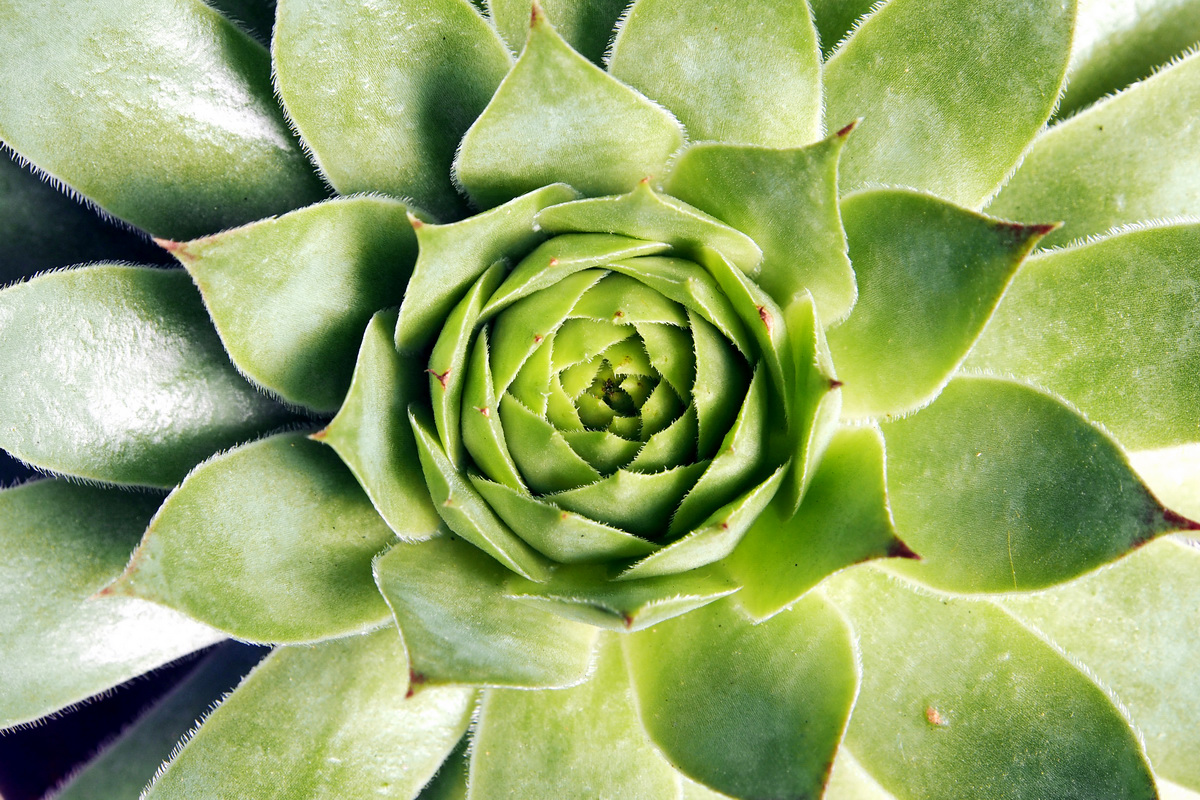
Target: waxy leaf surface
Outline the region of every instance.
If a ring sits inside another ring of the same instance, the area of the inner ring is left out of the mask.
[[[465,731],[471,714],[472,692],[461,688],[430,688],[407,698],[408,678],[403,649],[395,631],[389,628],[372,634],[323,643],[315,647],[281,647],[269,656],[209,718],[145,795],[147,800],[192,800],[201,797],[300,797],[322,800],[370,798],[409,800],[428,782]]]
[[[446,220],[464,216],[464,204],[450,180],[451,165],[459,140],[484,108],[511,65],[511,57],[500,38],[467,0],[423,0],[400,3],[345,3],[334,0],[282,0],[273,51],[274,63],[280,93],[289,113],[329,182],[342,194],[375,191],[414,200],[418,206]]]
[[[625,638],[625,649],[641,719],[651,738],[676,767],[695,780],[734,797],[814,797],[820,795],[854,700],[858,678],[853,645],[844,619],[825,601],[815,596],[802,601],[793,609],[759,625],[749,625],[728,601],[716,603]]]
[[[598,66],[603,66],[603,58],[610,44],[618,20],[631,0],[541,0],[540,5],[561,36],[578,52]],[[513,52],[520,52],[525,44],[529,29],[531,4],[525,0],[488,0],[487,6],[498,30]]]
[[[416,252],[416,240],[403,203],[382,198],[363,197],[338,199],[191,242],[167,245],[194,278],[228,352],[241,370],[253,380],[289,402],[326,412],[337,410],[349,386],[362,329],[377,309],[400,303]]]
[[[1197,525],[1162,507],[1138,478],[1120,448],[1106,434],[1057,399],[1025,385],[995,378],[955,378],[932,406],[908,418],[884,425],[888,457],[888,489],[898,532],[923,560],[891,567],[930,585],[956,591],[1011,591],[1039,588],[1068,580],[1116,558],[1162,533]]]
[[[108,591],[150,599],[182,611],[248,642],[306,642],[364,631],[386,622],[389,612],[371,577],[371,559],[394,540],[394,535],[377,513],[351,474],[332,451],[300,434],[282,434],[241,447],[203,463],[169,496],[151,524],[128,569]]]
[[[709,3],[702,0],[637,0],[631,7],[614,42],[609,67],[611,74],[668,108],[682,122],[690,139],[779,147],[806,145],[819,137],[821,120],[820,55],[807,4],[775,0],[753,0],[730,5]]]
[[[182,271],[103,265],[47,274],[0,293],[0,446],[38,467],[98,481],[169,487],[181,480],[191,467],[217,451],[284,423],[289,417],[286,410],[251,388],[229,361],[193,286]]]
[[[989,602],[927,595],[870,568],[858,568],[834,577],[821,588],[848,615],[862,651],[862,682],[845,742],[873,778],[898,798],[1076,798],[1155,798],[1153,779],[1134,731],[1108,695],[1054,648]]]
[[[63,7],[34,0],[13,0],[0,9],[0,51],[7,53],[0,70],[0,138],[29,160],[114,215],[167,238],[192,238],[321,200],[326,193],[288,128],[272,94],[269,54],[261,45],[199,0],[98,0],[64,13]]]
[[[90,598],[120,573],[159,501],[156,496],[80,486],[57,480],[42,480],[0,492],[0,545],[6,555],[0,561],[0,728],[35,720],[223,638],[219,632],[143,600],[124,598]]]
[[[825,64],[826,117],[833,128],[861,117],[864,121],[843,155],[840,178],[844,191],[883,183],[927,191],[966,207],[979,207],[1016,164],[1053,109],[1070,54],[1075,2],[1058,0],[893,0],[868,18]]]

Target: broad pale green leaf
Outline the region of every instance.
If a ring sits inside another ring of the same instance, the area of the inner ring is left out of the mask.
[[[400,310],[400,316],[396,331],[396,345],[403,351],[420,352],[433,342],[445,319],[470,286],[490,267],[499,260],[506,259],[514,263],[545,239],[545,235],[534,229],[533,220],[538,211],[551,205],[576,199],[578,194],[566,185],[557,184],[543,187],[499,207],[451,224],[439,225],[424,223],[415,226],[419,252]]]
[[[1105,433],[1056,398],[1025,385],[996,378],[955,378],[933,405],[909,418],[884,425],[888,457],[888,490],[898,532],[923,560],[891,567],[935,587],[956,591],[1009,591],[1040,588],[1068,580],[1116,558],[1165,532],[1200,527],[1161,505],[1138,478],[1120,448]]]
[[[1129,453],[1131,463],[1153,493],[1169,507],[1194,520],[1200,520],[1200,442],[1157,450]]]
[[[496,689],[485,692],[473,741],[468,798],[483,800],[502,797],[560,798],[564,800],[591,800],[611,797],[632,800],[673,800],[679,797],[680,785],[674,772],[653,747],[639,723],[619,642],[614,634],[606,634],[598,653],[595,672],[586,683],[572,689],[536,692]]]
[[[871,11],[873,6],[880,5],[877,0],[808,0],[812,11],[813,21],[819,35],[822,55],[827,58],[852,29],[857,21]]]
[[[614,580],[613,568],[596,565],[576,565],[557,569],[545,583],[537,583],[514,577],[507,584],[510,595],[534,606],[596,626],[623,632],[637,631],[708,604],[737,591],[739,586],[716,567],[703,567],[682,573],[629,580]]]
[[[414,408],[410,407],[408,418],[415,434],[420,463],[436,509],[449,529],[490,555],[513,572],[533,580],[545,580],[549,571],[549,562],[527,544],[501,521],[464,474],[457,470],[442,449],[431,424],[414,413]]]
[[[109,746],[70,779],[61,792],[54,795],[55,800],[114,800],[137,797],[152,780],[163,763],[168,761],[176,744],[192,732],[212,708],[234,689],[244,676],[265,655],[262,649],[228,641],[205,657],[183,681],[141,716]]]
[[[505,581],[510,572],[476,546],[449,534],[425,542],[398,544],[374,564],[378,586],[388,602],[404,640],[414,683],[537,688],[572,685],[582,681],[589,667],[597,630],[506,597]]]
[[[353,473],[380,515],[402,540],[416,540],[431,537],[441,525],[421,472],[414,435],[407,419],[408,405],[424,397],[423,386],[425,377],[419,361],[395,350],[394,333],[397,316],[396,311],[380,311],[372,318],[364,335],[349,393],[339,412],[326,428],[312,437],[332,447]]]
[[[468,728],[474,693],[458,688],[430,688],[406,697],[408,678],[403,648],[393,628],[322,644],[315,647],[281,647],[268,657],[210,717],[145,795],[146,800],[191,800],[202,797],[300,797],[322,800],[369,798],[409,800],[428,782]]]
[[[171,487],[193,466],[215,452],[282,424],[290,417],[282,407],[255,391],[232,367],[190,281],[182,271],[102,265],[43,275],[0,293],[0,447],[41,468],[106,482]]]
[[[1009,291],[964,366],[1025,378],[1066,398],[1091,419],[1103,424],[1128,448],[1149,449],[1200,441],[1200,270],[1200,225],[1190,224],[1135,231],[1070,250],[1050,252],[1033,259],[1018,273]]]
[[[228,352],[244,374],[287,401],[325,412],[338,409],[350,384],[356,351],[365,325],[378,308],[399,304],[416,254],[416,238],[406,216],[409,210],[400,202],[373,196],[334,200],[198,240],[166,245],[194,278]]]
[[[149,263],[165,262],[164,253],[146,238],[103,219],[81,203],[60,191],[14,159],[7,151],[0,149],[0,251],[0,286],[31,276],[43,270],[81,263],[108,260],[122,260]]]
[[[847,256],[837,197],[838,157],[853,125],[822,141],[806,147],[787,149],[705,143],[688,148],[673,165],[665,185],[667,191],[750,236],[763,250],[763,262],[755,280],[784,308],[808,291],[815,297],[822,321],[829,323],[845,317],[856,298],[854,275]]]
[[[388,611],[371,578],[371,559],[395,539],[351,474],[332,451],[298,433],[277,435],[230,451],[203,463],[169,496],[153,520],[123,576],[104,592],[145,598],[182,611],[248,642],[303,642],[365,631],[387,621]]]
[[[1194,792],[1179,785],[1166,780],[1157,776],[1157,786],[1161,800],[1197,800],[1200,796],[1200,792]]]
[[[222,634],[171,611],[134,598],[88,599],[120,573],[160,499],[156,496],[80,486],[57,480],[40,480],[0,492],[0,545],[5,555],[0,561],[0,728],[35,720],[223,638]]]
[[[541,0],[539,4],[564,40],[574,49],[598,66],[603,66],[603,58],[609,47],[618,20],[631,0]],[[531,3],[524,0],[488,0],[487,5],[498,30],[513,51],[518,53],[525,44],[531,20]]]
[[[977,207],[993,193],[1025,151],[1054,108],[1070,55],[1075,9],[1074,0],[893,0],[868,18],[828,61],[824,72],[826,117],[834,127],[863,117],[861,128],[843,154],[839,177],[843,191],[881,184],[901,185],[930,192],[963,206]]]
[[[833,435],[797,513],[793,514],[787,503],[776,500],[760,515],[731,556],[724,562],[732,575],[743,587],[735,601],[757,621],[772,616],[795,601],[827,576],[840,569],[869,559],[913,555],[896,534],[887,497],[883,438],[875,428],[845,428]]]
[[[13,0],[0,9],[0,50],[6,54],[0,73],[0,138],[39,167],[115,215],[161,236],[184,239],[206,234],[320,200],[326,192],[293,137],[272,95],[269,55],[264,48],[200,0],[98,0],[71,10],[36,0]]]
[[[1079,0],[1079,10],[1067,85],[1056,115],[1061,118],[1072,114],[1107,94],[1121,89],[1152,74],[1158,68],[1200,41],[1200,4],[1194,0],[1127,0],[1121,3],[1110,0]]]
[[[876,190],[856,194],[841,203],[852,261],[858,274],[860,297],[851,318],[828,331],[828,342],[842,387],[844,417],[893,416],[919,408],[935,397],[976,340],[1026,254],[1054,226],[1017,224],[994,220],[921,193],[893,190]]]
[[[825,800],[896,800],[895,796],[882,788],[854,757],[844,741],[838,750],[824,796]]]
[[[341,194],[376,191],[415,200],[417,205],[447,220],[463,216],[464,204],[450,180],[451,165],[459,140],[485,107],[513,62],[502,40],[467,0],[423,0],[400,3],[345,3],[334,0],[282,0],[272,55],[281,98],[325,176]]]
[[[851,634],[840,614],[820,597],[803,599],[794,609],[759,625],[752,625],[727,601],[711,605],[625,638],[625,649],[641,719],[653,741],[680,771],[697,781],[736,798],[792,798],[820,796],[853,703],[859,677]]]
[[[1036,594],[1007,596],[1000,605],[1085,665],[1101,684],[1113,690],[1141,732],[1156,773],[1200,792],[1200,765],[1194,756],[1200,751],[1200,671],[1196,670],[1195,632],[1200,624],[1200,550],[1169,538],[1151,543],[1118,563],[1072,583]]]
[[[691,139],[777,147],[803,146],[817,139],[821,132],[821,63],[816,33],[806,4],[779,0],[751,0],[729,5],[690,0],[637,0],[631,7],[614,42],[608,68],[614,76],[670,109],[681,120]]]
[[[1171,67],[1072,118],[1058,124],[1042,135],[989,209],[989,213],[1016,219],[1065,219],[1062,229],[1042,242],[1044,246],[1064,244],[1107,231],[1116,226],[1182,215],[1200,215],[1200,184],[1193,178],[1200,167],[1200,140],[1195,131],[1196,109],[1200,107],[1200,55],[1192,55]]]
[[[468,787],[469,756],[468,752],[469,736],[464,736],[455,749],[445,760],[436,775],[421,791],[415,800],[466,800]]]
[[[898,798],[1096,798],[1155,798],[1153,779],[1134,731],[1106,693],[1056,650],[989,602],[920,593],[871,568],[856,568],[831,579],[821,589],[847,614],[862,649],[862,682],[846,737],[847,746],[875,780]]]
[[[684,142],[679,123],[669,113],[618,81],[571,49],[535,4],[527,46],[485,110],[464,137],[454,163],[456,178],[476,204],[488,209],[536,188],[560,181],[569,184],[588,196],[629,192],[643,177],[660,175],[667,160]]]
[[[659,539],[665,534],[674,511],[704,470],[707,462],[701,461],[654,473],[641,473],[623,469],[593,483],[549,496],[548,499],[564,509],[590,517],[651,540]]]

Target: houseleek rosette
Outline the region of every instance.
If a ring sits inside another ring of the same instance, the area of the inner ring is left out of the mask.
[[[99,263],[39,275],[0,292],[0,447],[40,469],[67,476],[0,491],[5,564],[0,725],[24,724],[224,637],[278,646],[245,677],[255,656],[226,643],[65,789],[66,796],[146,796],[465,797],[1146,797],[1200,790],[1195,622],[1200,554],[1166,533],[1195,529],[1200,353],[1196,329],[1197,190],[1197,58],[1127,44],[1196,28],[1194,3],[1128,20],[1087,4],[892,0],[871,10],[829,3],[547,2],[548,10],[495,0],[485,16],[466,0],[358,4],[326,0],[281,0],[273,25],[244,8],[270,53],[217,12],[194,0],[126,0],[55,7],[19,0],[0,12],[0,139],[43,172],[153,237],[184,271]],[[14,241],[45,241],[41,258],[2,268],[33,274],[60,248],[82,260],[145,252],[31,183],[14,163],[8,193],[70,216],[78,248],[48,223]],[[1081,115],[1053,118],[1059,99]]]

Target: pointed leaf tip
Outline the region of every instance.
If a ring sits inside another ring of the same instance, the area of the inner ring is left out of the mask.
[[[533,29],[537,27],[540,23],[546,23],[546,16],[540,4],[535,0],[531,5],[530,22],[530,28]]]
[[[923,557],[910,548],[903,540],[896,538],[888,547],[885,555],[889,558],[897,558],[921,561]]]
[[[1196,531],[1200,530],[1200,523],[1170,509],[1164,508],[1161,513],[1162,519],[1166,524],[1170,530],[1179,531]]]
[[[862,121],[861,117],[852,121],[837,131],[835,135],[841,139],[846,139],[858,126]]]

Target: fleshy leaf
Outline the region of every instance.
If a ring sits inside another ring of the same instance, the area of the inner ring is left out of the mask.
[[[166,245],[195,279],[227,351],[245,375],[288,401],[324,412],[338,409],[350,384],[356,352],[363,328],[377,309],[399,304],[416,252],[416,238],[406,219],[406,205],[384,198],[360,197],[334,200],[198,240]]]
[[[838,751],[824,795],[825,800],[896,800],[895,796],[883,788],[863,767],[854,757],[844,741]]]
[[[1200,214],[1200,185],[1193,179],[1200,167],[1200,137],[1195,136],[1194,121],[1200,102],[1200,55],[1194,54],[1147,80],[1059,124],[1040,136],[1030,153],[989,208],[991,214],[1020,219],[1065,219],[1063,228],[1043,242],[1044,246],[1064,244],[1107,231],[1115,226],[1177,216]]]
[[[891,567],[935,587],[956,591],[1010,591],[1039,588],[1065,581],[1116,558],[1163,533],[1200,526],[1163,507],[1137,477],[1117,444],[1061,401],[1025,385],[995,378],[956,378],[930,407],[911,417],[883,426],[888,455],[888,487],[897,530],[923,560]]]
[[[862,116],[861,129],[847,147],[840,168],[840,185],[844,191],[882,183],[925,190],[966,207],[977,207],[999,186],[1052,112],[1067,67],[1074,24],[1075,3],[1049,0],[1014,3],[1009,0],[893,0],[866,19],[825,65],[826,117],[836,126]]]
[[[450,529],[518,574],[534,580],[544,580],[548,573],[549,565],[545,558],[532,549],[500,520],[464,475],[456,470],[447,457],[429,423],[418,418],[410,407],[409,420],[414,430],[422,468],[436,509]]]
[[[576,53],[555,31],[535,3],[529,37],[521,55],[487,107],[465,135],[455,160],[455,174],[474,202],[487,209],[526,192],[559,180],[590,196],[627,192],[646,176],[660,174],[667,160],[684,142],[680,126],[672,116]]]
[[[542,0],[540,4],[560,35],[578,52],[598,66],[603,66],[603,57],[609,46],[616,24],[631,0]],[[499,31],[514,52],[520,51],[526,41],[530,22],[530,3],[525,0],[488,0],[487,5]]]
[[[274,65],[282,101],[324,173],[339,193],[378,191],[398,197],[413,198],[419,206],[445,219],[463,216],[463,202],[449,179],[457,142],[483,110],[511,65],[511,56],[497,34],[467,0],[425,0],[421,2],[349,4],[327,0],[281,0],[273,51]]]
[[[870,428],[846,428],[835,433],[818,467],[799,510],[793,515],[787,504],[777,499],[759,516],[732,555],[724,562],[732,576],[744,586],[735,601],[756,620],[766,619],[793,603],[827,576],[842,568],[870,559],[911,554],[896,533],[889,508],[885,482],[884,442],[877,430]]]
[[[617,638],[608,633],[599,648],[595,673],[581,686],[554,692],[523,692],[516,690],[493,689],[485,692],[473,739],[468,798],[483,800],[502,797],[560,798],[566,800],[618,797],[624,800],[677,800],[680,788],[676,775],[651,744],[640,726]]]
[[[831,579],[821,588],[848,616],[862,648],[862,682],[845,741],[858,760],[881,785],[898,797],[1079,798],[1155,798],[1153,779],[1135,734],[1107,694],[1057,651],[990,603],[917,592],[870,568],[856,568]]]
[[[458,745],[444,761],[437,774],[421,791],[415,800],[466,800],[468,788],[469,753],[468,755],[469,736],[463,736]]]
[[[1189,444],[1149,451],[1130,452],[1130,462],[1143,480],[1155,495],[1169,507],[1192,519],[1200,519],[1200,441]]]
[[[794,609],[759,625],[749,625],[728,602],[716,603],[626,638],[625,648],[641,720],[653,741],[681,772],[704,784],[733,797],[794,798],[820,796],[854,700],[858,676],[853,643],[844,619],[827,603],[815,595],[800,602]]]
[[[809,0],[814,23],[819,35],[822,56],[827,58],[852,29],[858,20],[869,13],[874,6],[880,5],[877,0]]]
[[[183,478],[191,467],[217,451],[279,425],[289,419],[286,410],[255,391],[233,369],[190,281],[183,271],[100,265],[44,275],[0,293],[0,446],[38,467],[105,482],[170,487]]]
[[[421,471],[413,431],[407,420],[407,407],[423,395],[422,386],[425,377],[419,361],[397,352],[393,341],[397,312],[381,311],[372,318],[364,335],[349,393],[339,412],[326,428],[312,437],[332,447],[353,473],[380,515],[402,540],[426,539],[435,533],[440,524]]]
[[[176,744],[194,730],[216,703],[235,688],[244,676],[264,655],[264,649],[228,641],[209,654],[167,695],[120,734],[116,740],[70,779],[65,787],[54,795],[55,800],[95,800],[99,798],[130,798],[139,796],[143,788],[151,782],[161,765],[169,759]]]
[[[1066,398],[1090,418],[1104,425],[1128,448],[1153,449],[1200,440],[1200,275],[1195,268],[1200,258],[1200,225],[1180,225],[1131,232],[1071,250],[1050,252],[1030,260],[1021,271],[964,366],[1028,379]]]
[[[582,680],[588,669],[595,640],[595,629],[528,606],[505,596],[505,579],[510,573],[489,555],[458,537],[448,534],[426,542],[396,545],[374,565],[378,586],[391,607],[406,647],[414,683],[539,688],[572,685]]]
[[[450,311],[467,290],[488,268],[501,259],[518,260],[547,237],[533,228],[533,220],[538,211],[547,206],[576,199],[578,194],[566,185],[557,184],[543,187],[499,207],[451,224],[414,223],[419,249],[418,257],[405,293],[396,334],[396,346],[402,350],[415,353],[423,350],[433,341]]]
[[[828,331],[828,342],[842,387],[844,417],[893,416],[919,408],[935,397],[981,332],[1025,255],[1053,226],[1016,224],[994,220],[918,192],[879,190],[856,194],[841,203],[851,257],[859,278],[860,298],[850,319]]]
[[[708,604],[737,591],[739,586],[716,568],[702,568],[678,574],[614,582],[610,569],[590,564],[558,568],[547,582],[538,584],[518,578],[509,579],[508,589],[510,596],[532,605],[588,624],[621,632],[638,631]]]
[[[300,797],[323,800],[365,797],[409,800],[427,783],[462,736],[470,720],[473,692],[456,688],[431,688],[407,697],[408,677],[400,639],[391,628],[371,634],[323,643],[316,647],[282,647],[270,655],[206,721],[145,795],[146,800],[188,800],[199,797]]]
[[[624,469],[591,484],[552,495],[548,499],[563,508],[587,516],[604,520],[610,524],[649,539],[658,539],[667,531],[669,518],[703,471],[708,462],[702,461],[651,474],[632,472]]]
[[[816,139],[821,131],[821,64],[816,35],[807,4],[775,0],[756,0],[727,5],[691,0],[638,0],[631,7],[614,42],[609,67],[611,74],[669,108],[685,126],[691,139],[780,147],[802,146]]]
[[[214,10],[195,0],[100,0],[66,14],[59,5],[33,0],[13,0],[0,11],[0,51],[7,53],[0,74],[0,138],[38,166],[115,215],[163,237],[192,238],[321,200],[325,191],[293,137],[271,92],[269,55],[265,49]]]
[[[34,275],[43,270],[82,263],[108,260],[147,263],[166,263],[171,259],[149,240],[100,217],[77,200],[60,191],[23,166],[4,149],[0,147],[0,241],[5,242],[0,252],[0,286]]]
[[[124,574],[105,593],[129,594],[173,607],[248,642],[306,642],[368,630],[387,620],[388,611],[371,578],[371,559],[395,539],[351,474],[332,451],[298,434],[281,434],[233,450],[203,463],[168,497],[147,531]]]
[[[1105,96],[1149,76],[1159,67],[1191,48],[1200,40],[1200,4],[1193,0],[1144,0],[1132,7],[1106,0],[1079,0],[1079,9],[1068,81],[1055,116],[1063,119]]]
[[[847,257],[837,198],[837,174],[839,155],[852,126],[816,144],[791,150],[709,143],[698,144],[685,151],[674,164],[666,182],[666,191],[749,235],[763,250],[763,262],[756,280],[783,308],[809,291],[816,300],[821,319],[828,323],[846,317],[856,297],[854,275]]]
[[[35,720],[223,638],[222,634],[171,611],[134,598],[88,599],[120,573],[160,499],[153,496],[74,485],[58,480],[41,480],[0,492],[0,545],[5,555],[0,561],[0,657],[3,677],[0,683],[0,728]]]
[[[1169,538],[1148,545],[1119,563],[1076,581],[1038,594],[1005,596],[1000,605],[1086,666],[1102,684],[1114,690],[1142,735],[1156,773],[1200,792],[1200,765],[1194,755],[1200,751],[1200,730],[1194,722],[1200,717],[1200,672],[1190,667],[1195,658],[1190,653],[1200,621],[1200,550]]]

